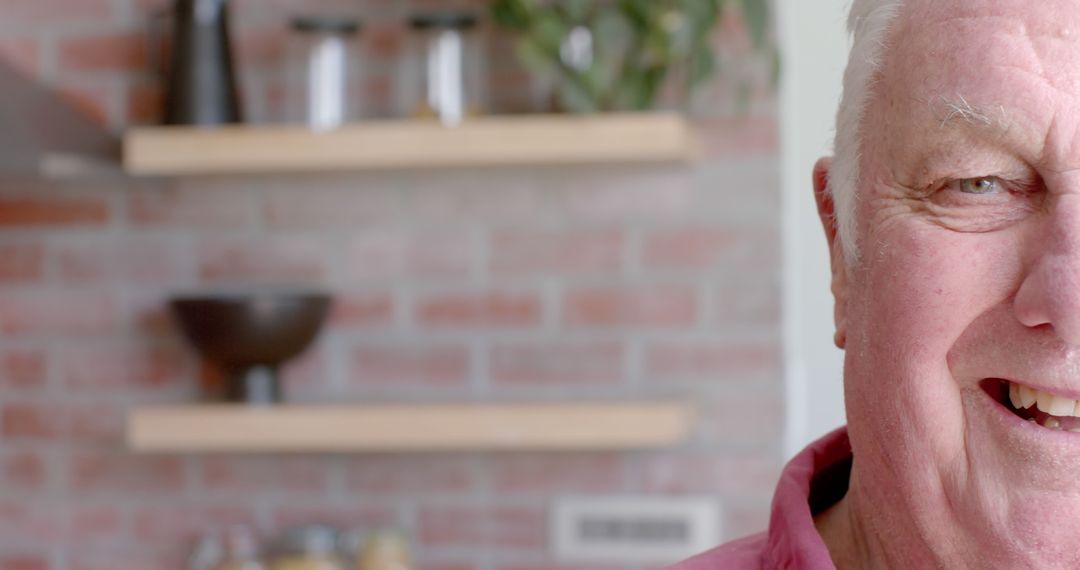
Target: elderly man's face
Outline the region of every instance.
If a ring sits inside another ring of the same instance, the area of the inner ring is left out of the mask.
[[[860,261],[835,274],[840,332],[846,336],[846,397],[855,461],[850,498],[864,522],[865,542],[891,552],[892,562],[926,563],[930,553],[947,567],[1080,567],[1080,417],[1080,325],[1080,4],[1074,0],[909,0],[897,20],[864,125],[860,198],[857,208]],[[1029,410],[1021,410],[1033,397],[1041,401]],[[1010,403],[1010,388],[1020,405]]]

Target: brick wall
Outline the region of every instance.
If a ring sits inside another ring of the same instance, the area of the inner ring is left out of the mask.
[[[778,188],[774,115],[767,96],[754,97],[749,116],[729,117],[730,91],[718,80],[713,108],[700,126],[706,154],[696,166],[513,168],[343,175],[206,177],[156,181],[0,182],[0,570],[180,569],[191,540],[205,526],[247,522],[269,537],[287,525],[320,520],[347,526],[404,528],[413,539],[421,570],[565,570],[548,553],[547,511],[553,497],[568,493],[704,494],[722,506],[726,538],[761,528],[778,470],[783,414],[779,340]],[[189,402],[214,376],[182,344],[163,307],[172,290],[252,282],[315,284],[333,289],[338,299],[329,326],[313,349],[287,371],[286,394],[294,401],[596,400],[677,397],[699,402],[704,416],[687,446],[654,452],[349,455],[316,456],[134,455],[124,449],[121,430],[125,411],[140,404]],[[60,89],[112,128],[156,120],[161,89],[143,36],[152,0],[0,0],[0,53]],[[274,85],[283,43],[279,20],[294,9],[359,11],[367,19],[374,115],[392,109],[392,63],[401,46],[400,18],[411,10],[409,3],[368,0],[234,0],[246,101],[255,121],[276,117]],[[535,107],[539,98],[511,61],[494,61],[499,110]]]

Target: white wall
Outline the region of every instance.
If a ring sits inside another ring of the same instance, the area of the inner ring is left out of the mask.
[[[823,232],[816,214],[812,192],[811,171],[816,159],[831,152],[836,107],[841,93],[841,79],[848,47],[844,24],[849,0],[779,0],[777,5],[779,34],[783,56],[783,75],[780,94],[782,191],[784,246],[783,315],[785,363],[789,420],[785,441],[785,453],[790,456],[814,439],[844,422],[842,399],[842,353],[832,345],[832,299],[829,293],[829,260]]]

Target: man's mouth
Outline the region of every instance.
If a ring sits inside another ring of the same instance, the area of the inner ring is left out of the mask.
[[[1007,408],[1021,418],[1046,428],[1063,431],[1080,432],[1080,401],[1059,395],[1035,389],[1006,380],[994,379],[988,387],[992,395]]]

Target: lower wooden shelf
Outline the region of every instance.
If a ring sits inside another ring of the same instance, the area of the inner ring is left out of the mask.
[[[207,405],[145,408],[131,411],[127,425],[127,443],[132,450],[143,452],[384,452],[485,450],[582,450],[652,448],[677,445],[689,435],[695,413],[688,404],[677,402],[640,402],[632,403],[375,405],[365,406],[286,406],[254,407],[227,405]]]

